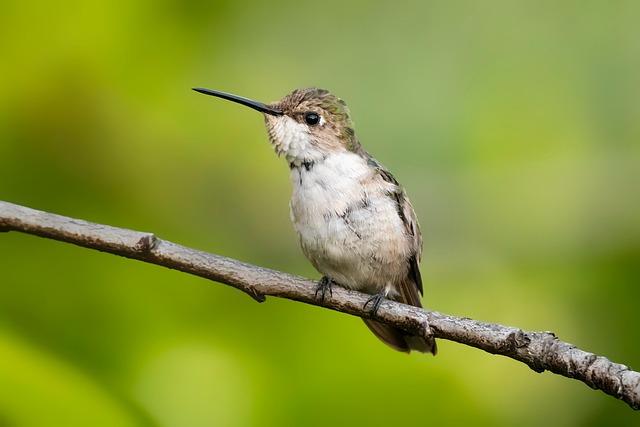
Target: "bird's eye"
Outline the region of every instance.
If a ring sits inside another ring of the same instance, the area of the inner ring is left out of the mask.
[[[304,115],[305,122],[309,125],[314,126],[312,125],[317,125],[320,121],[320,117],[317,113],[311,112],[306,112]]]

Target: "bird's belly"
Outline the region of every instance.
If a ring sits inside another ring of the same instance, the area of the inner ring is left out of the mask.
[[[383,193],[354,182],[350,187],[342,183],[342,191],[331,191],[332,185],[318,186],[310,185],[295,191],[291,201],[291,215],[294,226],[299,235],[302,249],[304,253],[318,271],[346,287],[370,293],[375,293],[391,286],[407,274],[407,262],[410,245],[393,199]]]

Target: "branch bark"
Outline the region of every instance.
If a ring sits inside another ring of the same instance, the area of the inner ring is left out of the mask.
[[[246,293],[259,302],[263,302],[268,295],[302,302],[365,318],[371,316],[363,307],[369,295],[340,288],[334,288],[332,296],[321,302],[314,297],[316,283],[304,278],[193,249],[160,239],[153,234],[93,223],[36,210],[6,202],[0,201],[0,231],[17,231],[66,242],[174,269],[232,286]],[[549,371],[567,377],[577,379],[592,387],[624,401],[635,410],[640,409],[640,374],[621,364],[614,363],[602,356],[581,350],[571,344],[561,341],[552,332],[529,332],[516,328],[443,314],[385,300],[381,305],[376,316],[377,320],[418,334],[431,335],[481,349],[490,353],[502,355],[524,363],[537,372]]]

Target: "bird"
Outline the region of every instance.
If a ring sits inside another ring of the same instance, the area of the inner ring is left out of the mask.
[[[370,317],[362,319],[374,335],[393,349],[408,353],[412,351],[437,354],[435,338],[411,333],[375,320],[375,315],[384,298],[422,308],[420,297],[424,292],[419,265],[422,253],[422,235],[414,209],[404,189],[390,171],[365,150],[356,135],[350,112],[345,102],[327,90],[313,87],[294,90],[279,101],[268,104],[225,92],[197,87],[192,89],[200,93],[220,98],[249,107],[263,114],[269,140],[277,155],[285,159],[289,167],[292,190],[290,202],[290,216],[303,253],[322,277],[318,282],[315,297],[322,300],[331,296],[334,285],[370,294],[364,308],[370,310]]]

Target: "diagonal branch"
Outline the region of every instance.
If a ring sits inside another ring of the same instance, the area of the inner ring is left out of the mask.
[[[266,295],[290,299],[366,318],[371,315],[362,308],[369,295],[336,287],[330,298],[320,302],[314,296],[316,283],[297,276],[248,264],[232,259],[192,249],[158,238],[152,234],[97,224],[32,209],[0,201],[0,231],[17,231],[66,242],[178,270],[232,286],[246,293],[259,302],[264,301]],[[536,372],[550,371],[563,376],[577,379],[592,387],[624,401],[635,409],[640,409],[640,374],[623,365],[611,362],[607,358],[584,351],[558,339],[550,332],[527,332],[520,329],[442,314],[386,300],[380,306],[376,318],[380,321],[416,333],[454,341],[523,362]]]

